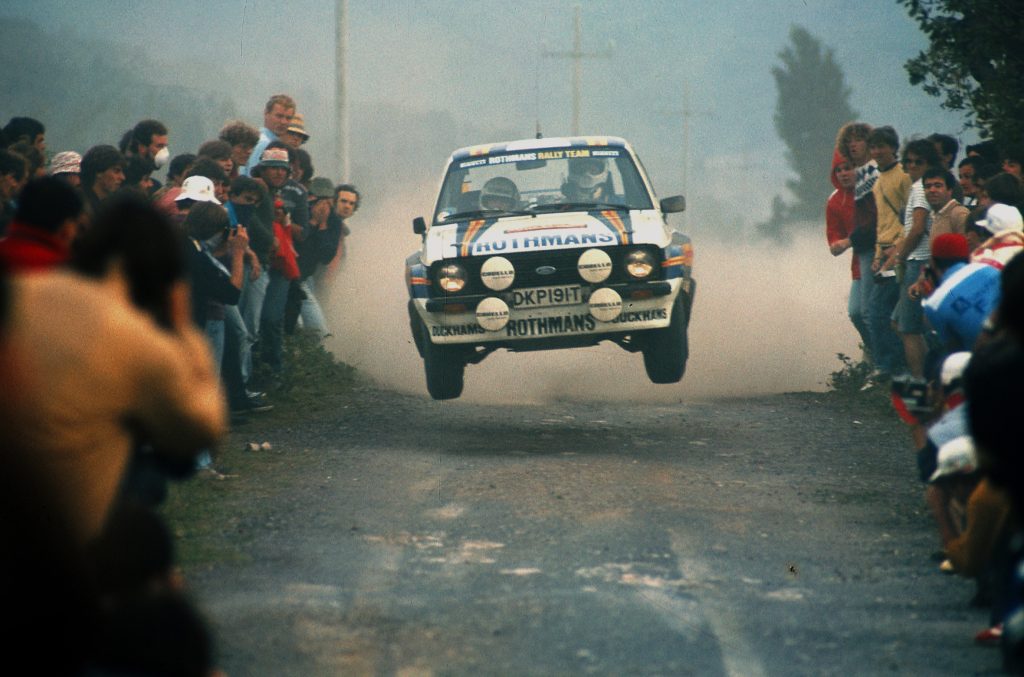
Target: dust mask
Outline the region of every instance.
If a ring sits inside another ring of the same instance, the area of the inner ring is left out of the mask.
[[[169,159],[170,155],[168,147],[164,147],[157,152],[153,159],[156,168],[161,168],[166,165]]]

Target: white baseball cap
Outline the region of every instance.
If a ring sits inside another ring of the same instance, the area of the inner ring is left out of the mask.
[[[967,351],[955,352],[946,357],[942,364],[941,373],[941,384],[944,386],[950,386],[956,379],[960,379],[971,357],[971,352]]]
[[[1007,231],[1013,231],[1020,232],[1024,231],[1024,220],[1019,210],[1015,207],[1001,203],[994,203],[988,208],[985,219],[975,221],[976,225],[984,227],[993,234],[998,234]]]
[[[977,454],[971,436],[963,435],[946,443],[939,449],[937,457],[937,468],[928,481],[933,482],[940,478],[956,474],[969,474],[977,470]]]
[[[175,202],[187,199],[191,199],[198,202],[209,202],[220,205],[221,203],[215,196],[214,186],[212,181],[206,177],[197,175],[186,178],[183,183],[181,189],[181,193],[175,198]]]

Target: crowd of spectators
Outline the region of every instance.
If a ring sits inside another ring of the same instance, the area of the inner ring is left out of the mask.
[[[311,137],[292,97],[275,94],[265,106],[262,129],[234,120],[194,151],[171,156],[172,132],[158,119],[140,120],[115,143],[47,154],[44,124],[32,118],[15,117],[0,131],[0,445],[7,454],[0,489],[0,520],[10,545],[2,573],[20,590],[10,597],[7,616],[18,626],[4,635],[16,644],[46,647],[36,657],[47,674],[215,674],[211,643],[201,615],[185,596],[175,571],[172,540],[157,511],[170,480],[196,476],[220,477],[211,454],[233,418],[256,415],[273,407],[268,397],[290,367],[282,343],[287,332],[305,331],[321,341],[330,334],[329,321],[317,299],[344,254],[345,222],[359,206],[357,188],[315,174],[310,154],[300,147]]]
[[[978,591],[970,603],[990,607],[990,623],[974,637],[976,643],[1002,647],[1004,668],[1013,673],[1024,672],[1024,528],[1024,478],[1014,416],[1024,409],[1024,255],[1022,163],[1024,148],[1000,146],[989,140],[969,147],[958,163],[959,143],[944,133],[910,140],[901,147],[896,130],[853,121],[839,129],[832,164],[833,192],[826,203],[826,238],[834,257],[852,249],[849,316],[860,337],[871,372],[864,389],[889,386],[896,414],[908,425],[926,501],[935,521],[941,546],[934,559],[941,571],[976,579]]]

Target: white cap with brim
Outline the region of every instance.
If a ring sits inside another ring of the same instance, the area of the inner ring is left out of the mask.
[[[967,475],[977,470],[977,456],[973,441],[970,436],[965,435],[956,438],[946,443],[939,449],[937,457],[937,467],[928,481],[933,482],[941,478],[956,475]]]
[[[967,351],[953,352],[945,358],[942,364],[940,379],[943,386],[949,386],[956,380],[961,378],[966,367],[971,357],[971,352]]]
[[[213,183],[209,178],[197,175],[186,178],[181,187],[181,192],[175,199],[175,201],[181,201],[186,199],[190,199],[199,202],[209,202],[220,205],[221,203],[215,196],[215,192]]]
[[[1020,212],[1016,207],[1000,203],[995,203],[988,208],[985,218],[974,222],[979,226],[983,227],[995,235],[1008,231],[1024,232],[1024,221]]]

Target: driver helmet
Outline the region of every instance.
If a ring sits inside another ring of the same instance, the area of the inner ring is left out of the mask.
[[[592,191],[606,182],[608,178],[608,167],[605,158],[573,158],[569,160],[569,182],[583,190]]]
[[[505,177],[495,177],[488,180],[481,189],[479,199],[481,209],[494,209],[509,210],[515,208],[520,198],[518,189],[513,181]]]

